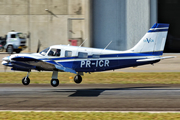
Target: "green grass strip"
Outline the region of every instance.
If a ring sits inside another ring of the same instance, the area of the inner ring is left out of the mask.
[[[180,118],[180,114],[178,113],[140,113],[125,113],[107,112],[0,112],[0,120],[179,120]]]
[[[157,84],[180,84],[180,72],[166,72],[162,73],[158,72],[150,73],[133,73],[113,72],[97,72],[99,73],[86,74],[83,76],[83,80],[82,83],[85,84],[118,84],[116,83],[123,84],[132,83]],[[28,73],[24,72],[0,72],[0,83],[14,83],[21,84],[21,81],[24,76]],[[30,74],[31,84],[49,84],[51,79],[52,73],[53,72],[33,72]],[[70,77],[74,78],[75,74],[67,73],[63,72],[59,72],[58,79],[59,79],[61,84],[63,83],[70,84],[74,84],[73,79],[70,79]]]

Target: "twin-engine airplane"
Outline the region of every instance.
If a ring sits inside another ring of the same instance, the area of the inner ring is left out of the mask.
[[[90,48],[65,45],[57,45],[51,46],[38,53],[28,54],[14,54],[10,56],[3,58],[2,64],[6,66],[12,67],[11,70],[24,71],[28,72],[27,76],[22,79],[22,84],[27,85],[30,83],[29,74],[33,69],[39,71],[53,71],[52,76],[51,84],[54,88],[59,85],[58,72],[68,72],[72,73],[77,74],[74,78],[75,83],[81,83],[82,79],[81,75],[85,72],[86,73],[102,71],[111,70],[122,68],[130,67],[134,67],[147,64],[151,64],[159,62],[161,59],[172,58],[172,56],[160,57],[163,53],[164,48],[166,40],[169,24],[155,23],[149,30],[142,38],[132,49],[124,51],[120,51],[101,49]]]

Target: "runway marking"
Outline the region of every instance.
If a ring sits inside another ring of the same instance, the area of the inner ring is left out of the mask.
[[[79,113],[84,112],[91,113],[92,112],[96,112],[107,113],[105,112],[109,113],[113,112],[118,113],[150,113],[154,114],[155,112],[155,114],[162,113],[180,113],[180,111],[51,111],[41,110],[43,111],[35,110],[30,110],[32,111],[28,110],[0,110],[0,112],[81,112]]]

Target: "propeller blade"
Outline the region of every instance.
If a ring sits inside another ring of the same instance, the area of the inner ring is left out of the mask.
[[[7,67],[9,66],[4,66],[4,72],[8,71],[7,70]],[[9,62],[8,63],[9,65]]]
[[[4,66],[4,72],[6,72],[7,68],[7,66]]]
[[[40,47],[41,45],[40,40],[38,40],[37,53],[39,53]]]

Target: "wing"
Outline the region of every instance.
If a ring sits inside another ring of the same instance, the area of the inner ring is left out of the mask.
[[[13,70],[17,70],[18,68],[29,69],[34,69],[39,71],[41,70],[52,71],[56,69],[62,72],[68,72],[76,74],[76,71],[71,68],[65,67],[63,65],[56,62],[52,60],[41,60],[29,57],[18,57],[11,59],[14,61],[11,61],[11,64],[16,65],[13,68]]]
[[[71,68],[65,67],[63,65],[51,60],[50,62],[45,62],[45,64],[48,63],[46,64],[51,64],[52,65],[53,64],[55,68],[59,70],[64,72],[68,72],[76,74],[76,71]]]

